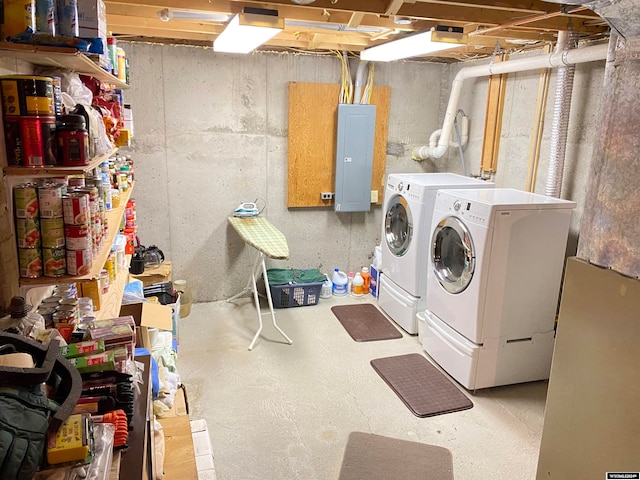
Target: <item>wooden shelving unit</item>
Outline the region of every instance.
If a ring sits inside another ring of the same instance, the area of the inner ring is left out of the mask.
[[[109,232],[103,246],[98,255],[93,261],[91,271],[87,275],[79,276],[74,276],[66,275],[59,277],[48,277],[44,276],[36,278],[20,278],[20,285],[23,286],[49,285],[59,283],[80,282],[84,280],[90,280],[98,278],[99,275],[110,252],[114,240],[119,230],[118,228],[125,209],[126,204],[130,197],[135,184],[135,181],[126,192],[121,192],[120,197],[120,205],[107,213],[107,220],[109,227]]]
[[[55,166],[33,167],[11,166],[4,167],[4,174],[7,176],[59,176],[80,175],[97,167],[103,162],[114,155],[115,155],[118,149],[114,148],[109,153],[97,156],[91,160],[90,164],[83,166]]]
[[[131,255],[127,255],[126,267],[120,272],[118,274],[115,281],[110,284],[108,293],[102,295],[101,309],[93,313],[98,320],[118,317],[119,315],[124,289],[129,280],[129,274],[128,267],[130,263]]]
[[[114,85],[115,87],[125,89],[130,86],[125,82],[107,72],[81,52],[73,48],[44,46],[40,45],[23,44],[19,44],[8,42],[0,42],[0,57],[9,57],[19,59],[37,65],[54,67],[93,77],[103,82]]]

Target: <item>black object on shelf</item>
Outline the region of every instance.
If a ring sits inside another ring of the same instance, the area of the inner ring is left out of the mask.
[[[159,302],[164,305],[173,304],[175,301],[173,286],[172,282],[167,282],[157,283],[143,287],[143,293],[145,298],[152,297],[157,297]]]

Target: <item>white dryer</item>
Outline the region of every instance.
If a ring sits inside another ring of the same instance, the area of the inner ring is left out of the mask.
[[[387,179],[383,204],[382,247],[381,261],[383,274],[380,279],[379,306],[401,327],[410,334],[418,334],[416,313],[425,309],[425,296],[430,238],[430,229],[435,198],[437,190],[441,188],[492,188],[494,183],[450,173],[426,173],[422,174],[390,174]]]
[[[432,233],[427,284],[427,308],[424,321],[423,348],[439,365],[466,388],[475,389],[546,379],[549,375],[555,334],[555,320],[569,228],[574,202],[512,189],[492,189],[488,190],[440,190],[437,195],[431,229]]]

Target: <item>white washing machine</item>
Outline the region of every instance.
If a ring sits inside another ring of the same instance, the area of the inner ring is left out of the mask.
[[[492,188],[494,183],[450,173],[425,173],[423,174],[390,174],[387,179],[383,204],[382,247],[381,263],[384,274],[380,280],[379,305],[397,324],[410,334],[418,334],[416,316],[417,312],[424,310],[431,223],[436,191],[441,188]]]
[[[469,390],[546,379],[549,375],[555,334],[554,327],[569,228],[574,202],[512,189],[440,190],[437,194],[433,216],[426,298],[427,308],[422,326],[425,330],[421,335],[423,348],[442,368]]]

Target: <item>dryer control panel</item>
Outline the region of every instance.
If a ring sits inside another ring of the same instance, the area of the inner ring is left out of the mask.
[[[490,222],[491,212],[490,206],[486,204],[467,200],[444,190],[438,192],[436,197],[435,210],[448,213],[456,216],[468,222],[479,225],[488,226]]]

